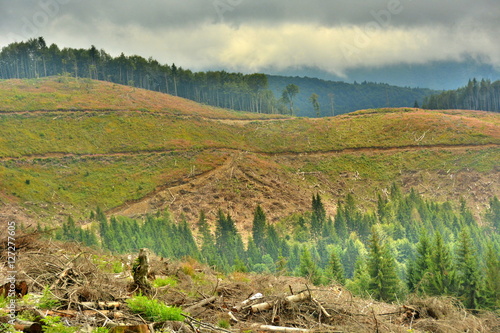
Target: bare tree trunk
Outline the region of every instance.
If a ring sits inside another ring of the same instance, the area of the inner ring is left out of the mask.
[[[145,295],[151,294],[152,290],[152,286],[147,279],[149,272],[150,267],[149,264],[149,249],[143,248],[139,250],[139,255],[132,269],[134,282],[136,288],[140,290]]]

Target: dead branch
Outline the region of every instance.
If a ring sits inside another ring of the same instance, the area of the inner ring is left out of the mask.
[[[263,331],[282,332],[301,332],[303,333],[312,332],[312,330],[299,328],[284,327],[267,325],[262,325],[256,324],[251,326],[253,327],[251,328]]]
[[[214,296],[204,299],[201,301],[184,309],[184,311],[188,313],[192,313],[193,311],[208,304],[215,302],[218,298],[217,296]]]

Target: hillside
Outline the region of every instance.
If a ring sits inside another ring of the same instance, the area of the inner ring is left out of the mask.
[[[146,59],[138,55],[113,57],[104,50],[97,50],[94,45],[87,49],[60,48],[56,44],[47,45],[43,37],[21,42],[12,43],[0,49],[0,79],[29,79],[59,75],[64,75],[79,78],[97,79],[166,93],[190,99],[204,104],[241,111],[274,114],[278,113],[287,114],[291,111],[281,98],[283,90],[290,83],[298,85],[302,91],[295,97],[298,110],[295,115],[317,117],[316,112],[313,112],[309,100],[312,93],[318,94],[323,116],[332,115],[330,94],[335,94],[335,115],[368,108],[387,107],[412,107],[417,100],[420,106],[424,97],[436,92],[428,89],[410,88],[371,83],[355,84],[285,76],[272,76],[259,73],[247,74],[218,71],[201,71],[195,72],[175,65],[161,64],[152,58]]]
[[[442,201],[464,197],[477,214],[483,210],[489,198],[500,195],[498,160],[500,155],[500,118],[498,114],[472,111],[430,111],[412,108],[367,110],[326,119],[308,119],[228,111],[198,104],[178,97],[105,82],[63,77],[41,79],[0,81],[0,171],[2,186],[0,197],[4,207],[3,217],[46,221],[66,218],[67,213],[81,219],[98,206],[112,214],[136,215],[167,208],[178,216],[182,213],[190,222],[197,218],[200,209],[207,211],[209,219],[214,219],[218,208],[231,212],[242,229],[248,230],[256,204],[261,204],[273,220],[309,209],[311,194],[318,192],[324,195],[326,209],[333,214],[336,201],[351,192],[371,207],[377,192],[386,190],[393,181],[405,189],[414,188],[423,195]]]

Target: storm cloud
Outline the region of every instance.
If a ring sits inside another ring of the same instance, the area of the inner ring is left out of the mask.
[[[500,5],[497,0],[372,0],[316,0],[310,1],[286,0],[150,0],[143,2],[128,0],[17,0],[0,0],[0,45],[4,46],[11,42],[41,36],[49,43],[55,43],[62,47],[88,48],[91,44],[114,55],[122,53],[155,58],[163,63],[173,63],[196,70],[219,69],[247,72],[256,72],[266,69],[282,70],[305,67],[313,67],[341,76],[346,70],[362,67],[377,67],[395,64],[421,64],[434,61],[472,59],[500,68]]]

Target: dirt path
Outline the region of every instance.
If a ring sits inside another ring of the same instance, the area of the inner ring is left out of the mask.
[[[453,151],[476,149],[483,149],[499,147],[500,145],[496,144],[489,144],[485,145],[457,145],[453,146],[443,145],[418,146],[385,147],[373,148],[363,147],[340,150],[309,152],[288,152],[272,153],[246,152],[235,150],[226,150],[229,155],[223,164],[209,171],[193,176],[185,182],[181,184],[169,185],[162,186],[140,199],[128,202],[112,209],[107,212],[108,215],[117,215],[132,216],[145,214],[163,208],[171,207],[174,203],[177,204],[180,197],[186,194],[196,195],[197,189],[209,186],[221,179],[226,180],[232,178],[238,171],[241,176],[248,178],[253,183],[266,188],[272,188],[273,184],[262,183],[262,180],[244,170],[238,165],[238,161],[247,153],[264,156],[302,156],[306,155],[311,156],[324,156],[341,154],[392,153],[400,151],[439,150],[455,150]]]
[[[487,144],[470,144],[448,145],[439,144],[435,145],[409,145],[390,147],[358,147],[338,149],[313,151],[288,151],[270,152],[242,150],[223,147],[208,147],[203,150],[222,151],[230,152],[235,154],[248,152],[270,156],[283,155],[323,155],[345,153],[368,153],[391,152],[413,150],[439,150],[443,149],[450,150],[473,149],[484,149],[500,147],[500,144],[491,143]],[[131,156],[145,154],[159,154],[175,152],[187,152],[191,149],[156,149],[154,150],[142,150],[115,152],[99,153],[84,153],[80,154],[76,153],[52,152],[41,154],[25,155],[17,157],[11,156],[0,157],[0,161],[21,160],[48,159],[51,158],[67,158],[71,157],[78,158],[107,157],[112,157]]]

